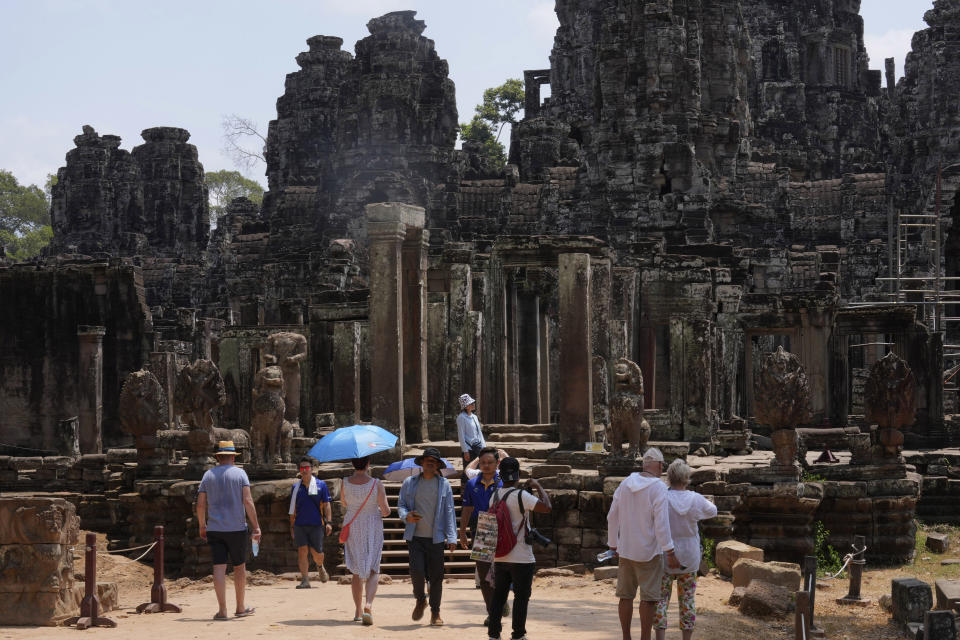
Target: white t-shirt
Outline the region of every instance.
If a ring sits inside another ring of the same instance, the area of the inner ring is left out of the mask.
[[[510,553],[503,557],[496,558],[494,562],[527,564],[536,562],[532,547],[524,541],[527,529],[521,526],[523,519],[528,518],[527,527],[532,526],[529,520],[533,509],[539,501],[537,497],[524,490],[511,492],[506,501],[510,514],[513,530],[517,535],[517,544]],[[501,500],[512,489],[508,488],[501,488],[497,490],[497,494]],[[521,495],[525,511],[522,516],[518,502],[517,493]]]

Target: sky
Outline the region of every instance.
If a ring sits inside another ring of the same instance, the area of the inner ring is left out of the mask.
[[[222,119],[232,113],[253,120],[264,134],[275,112],[276,99],[283,94],[285,74],[298,70],[295,55],[307,49],[305,39],[317,34],[342,36],[345,49],[352,52],[356,41],[368,35],[366,21],[390,11],[414,8],[427,26],[424,36],[434,39],[439,56],[447,60],[456,86],[460,122],[468,121],[485,88],[499,85],[509,77],[521,77],[524,69],[547,68],[557,20],[550,0],[194,0],[0,0],[0,169],[11,171],[22,183],[43,185],[48,173],[56,173],[84,124],[92,125],[100,134],[121,135],[123,148],[129,150],[142,142],[140,131],[153,126],[177,126],[189,130],[206,171],[237,168],[223,149]],[[933,5],[931,0],[862,0],[866,45],[873,69],[883,69],[885,57],[895,56],[899,75],[914,32],[925,27],[921,14]],[[245,173],[265,185],[262,166]]]

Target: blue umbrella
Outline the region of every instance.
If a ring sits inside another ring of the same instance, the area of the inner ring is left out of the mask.
[[[383,479],[389,481],[400,481],[410,476],[417,475],[421,472],[422,468],[415,463],[415,458],[408,458],[400,461],[392,463],[384,470]],[[460,471],[454,468],[452,463],[446,459],[447,466],[439,471],[445,477],[459,475]]]
[[[369,456],[375,453],[393,448],[396,444],[398,437],[382,428],[374,425],[353,425],[337,429],[321,439],[308,451],[308,455],[321,462],[350,459]]]

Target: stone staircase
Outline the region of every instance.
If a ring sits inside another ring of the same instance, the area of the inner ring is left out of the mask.
[[[488,444],[504,449],[511,456],[520,458],[523,478],[528,475],[527,471],[533,464],[543,464],[549,453],[557,448],[556,424],[499,424],[484,426]],[[384,544],[381,562],[381,572],[393,576],[404,576],[409,574],[409,557],[406,543],[403,539],[404,526],[397,515],[397,501],[402,482],[383,482],[392,514],[384,520]],[[450,578],[473,578],[475,564],[470,558],[470,551],[458,549],[452,553],[445,551],[445,575]],[[439,441],[408,446],[404,452],[404,458],[420,455],[427,446],[436,447],[445,458],[458,461],[458,469],[462,462],[461,450],[458,441]],[[449,477],[453,491],[458,527],[461,510],[461,480],[456,477]],[[337,565],[337,574],[347,574],[345,565]]]

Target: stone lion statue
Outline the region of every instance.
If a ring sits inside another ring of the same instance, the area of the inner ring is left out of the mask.
[[[190,428],[213,433],[214,421],[211,411],[226,403],[226,393],[223,379],[216,365],[211,360],[199,359],[184,367],[178,373],[175,386],[174,398],[176,410]]]
[[[142,369],[129,374],[124,381],[118,404],[118,416],[121,424],[125,431],[135,436],[152,436],[165,425],[166,409],[166,402],[165,393],[160,383],[153,373]]]
[[[267,356],[268,365],[257,372],[254,379],[251,426],[252,461],[260,464],[286,462],[290,462],[290,434],[293,426],[284,419],[286,407],[284,398],[285,392],[283,372],[272,357]]]
[[[780,345],[775,352],[767,354],[764,358],[760,373],[754,384],[755,416],[757,423],[769,426],[774,429],[791,429],[810,421],[810,394],[807,377],[799,358],[795,355],[785,351]]]
[[[650,435],[650,425],[643,417],[645,406],[643,377],[640,367],[634,362],[626,358],[620,358],[614,366],[614,392],[610,407],[610,417],[607,437],[612,455],[622,455],[622,445],[625,439],[629,443],[627,457],[636,457],[645,447]]]

